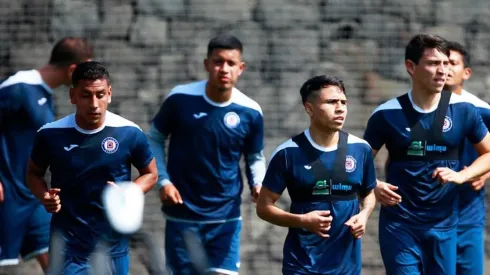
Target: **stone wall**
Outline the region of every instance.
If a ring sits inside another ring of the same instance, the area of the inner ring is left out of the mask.
[[[409,79],[403,65],[404,46],[413,34],[420,32],[436,33],[465,44],[473,55],[474,74],[466,87],[472,92],[489,100],[490,77],[488,70],[490,55],[490,9],[486,0],[470,0],[463,2],[454,0],[174,0],[0,0],[0,75],[5,76],[18,70],[36,67],[46,62],[53,43],[63,36],[85,36],[95,43],[97,59],[107,65],[113,78],[114,95],[110,110],[131,119],[145,129],[168,92],[175,84],[205,78],[202,62],[208,40],[220,32],[232,32],[244,42],[247,69],[237,86],[260,103],[264,111],[266,130],[266,156],[284,140],[307,126],[307,119],[301,106],[298,91],[305,78],[318,74],[333,74],[345,79],[349,100],[349,116],[346,129],[360,136],[375,105],[409,90]],[[246,189],[243,209],[242,274],[281,274],[282,245],[286,230],[258,220]],[[379,253],[377,237],[377,211],[375,211],[364,240],[364,274],[383,274],[383,268]],[[154,233],[161,241],[164,225],[156,192],[151,192],[147,197],[144,231]],[[60,117],[74,110],[68,100],[67,88],[56,90],[56,109]],[[134,241],[133,274],[147,274],[142,269],[139,243]],[[3,272],[10,274],[33,274],[36,264],[32,262]],[[288,198],[283,198],[279,204],[287,208]],[[378,168],[383,158],[379,156]]]

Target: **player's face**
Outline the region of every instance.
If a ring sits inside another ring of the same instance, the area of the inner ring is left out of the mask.
[[[72,104],[76,104],[76,111],[77,121],[80,125],[79,126],[87,130],[96,129],[103,125],[108,104],[111,102],[112,88],[105,79],[100,79],[96,80],[81,80],[77,86],[70,89],[70,97]]]
[[[220,91],[228,91],[232,89],[235,85],[239,77],[242,73],[244,69],[245,65],[241,58],[241,54],[239,50],[219,49],[215,49],[204,61],[205,68],[209,75],[209,81],[210,85]]]
[[[455,87],[462,86],[464,81],[470,78],[471,74],[471,68],[465,68],[464,60],[462,55],[456,51],[450,51],[449,64],[449,68],[448,75],[446,83],[448,90],[453,90],[451,89]]]
[[[327,86],[321,90],[320,94],[314,99],[305,103],[305,108],[311,119],[311,123],[319,127],[333,131],[337,131],[343,128],[347,113],[347,101],[345,93],[337,86]]]
[[[437,93],[441,92],[445,84],[449,67],[449,60],[447,55],[434,48],[435,49],[426,49],[423,54],[418,63],[416,64],[409,60],[406,61],[406,65],[407,71],[411,74],[414,86],[414,87],[433,93]]]

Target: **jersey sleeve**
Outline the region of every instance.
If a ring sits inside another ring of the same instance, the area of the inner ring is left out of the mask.
[[[286,188],[286,177],[285,177],[287,169],[287,165],[286,150],[282,149],[273,155],[268,166],[262,185],[267,188],[273,192],[281,195]]]
[[[363,195],[368,193],[376,187],[377,182],[376,171],[374,162],[373,155],[368,145],[366,150],[363,167],[364,168],[363,172],[362,187],[361,191]]]
[[[244,147],[245,154],[252,154],[261,152],[264,148],[264,125],[263,118],[262,114],[257,112],[257,113],[250,128],[250,132],[245,142],[245,149]]]
[[[156,129],[166,137],[168,137],[173,131],[177,122],[175,117],[177,106],[175,106],[176,102],[176,96],[168,96],[165,100],[160,108],[158,112],[155,116],[152,122]]]
[[[31,152],[31,159],[34,164],[38,167],[43,170],[47,169],[50,165],[50,160],[52,159],[50,155],[51,150],[49,149],[50,147],[48,143],[49,138],[48,136],[48,130],[40,129],[36,134],[34,141],[33,148]]]
[[[487,128],[490,128],[490,108],[480,107],[478,109],[483,122]]]
[[[483,140],[483,138],[488,134],[488,130],[483,121],[482,116],[477,108],[470,104],[468,104],[467,121],[466,126],[467,124],[467,138],[472,144],[476,144]]]
[[[147,167],[153,158],[153,154],[146,136],[142,131],[138,129],[134,132],[136,132],[136,136],[132,147],[131,154],[131,162],[137,169],[141,169]]]
[[[2,88],[0,91],[0,126],[7,122],[9,116],[19,110],[23,104],[23,98],[21,94],[21,90],[20,85],[12,85]]]
[[[376,150],[380,150],[383,145],[384,145],[386,141],[385,128],[386,123],[384,117],[382,113],[378,111],[372,114],[368,121],[366,129],[363,138],[365,140],[369,143],[372,149]]]

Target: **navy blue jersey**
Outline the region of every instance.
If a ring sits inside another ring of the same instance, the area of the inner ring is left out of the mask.
[[[456,224],[457,220],[458,199],[456,185],[452,184],[441,185],[437,179],[432,179],[432,174],[437,167],[446,167],[458,171],[463,168],[458,158],[450,160],[424,160],[394,161],[390,155],[390,160],[387,170],[387,182],[399,187],[397,191],[402,197],[402,202],[395,206],[381,208],[381,216],[386,217],[391,221],[409,225],[415,228],[429,229],[428,228],[440,229],[452,227]],[[395,98],[379,106],[370,117],[364,137],[370,144],[374,150],[379,150],[384,144],[389,153],[405,151],[407,155],[423,155],[435,152],[445,152],[461,147],[466,139],[474,144],[480,142],[486,135],[488,131],[481,118],[477,109],[470,103],[466,102],[462,96],[452,94],[443,124],[441,137],[444,144],[432,144],[411,140],[411,128],[398,100]],[[437,105],[431,110],[425,112],[412,103],[417,117],[409,118],[419,121],[423,129],[431,129]],[[409,94],[410,102],[412,102],[410,92]]]
[[[173,218],[197,221],[212,221],[232,219],[240,217],[241,194],[243,189],[243,183],[239,163],[242,155],[246,156],[261,153],[264,147],[263,134],[263,120],[261,108],[257,103],[235,88],[232,92],[231,100],[225,103],[219,104],[212,101],[205,94],[207,80],[184,85],[176,86],[167,97],[153,121],[154,127],[165,137],[170,136],[167,171],[169,179],[179,191],[183,199],[184,205],[163,206],[163,210],[169,219]],[[261,183],[260,172],[251,165],[246,171],[250,185]],[[166,167],[158,166],[160,175]],[[265,173],[265,163],[261,172]]]
[[[35,70],[29,71],[21,71],[10,77],[0,84],[0,179],[7,195],[12,199],[22,202],[31,201],[35,201],[35,198],[25,183],[25,177],[27,164],[32,148],[36,131],[45,124],[54,120],[54,112],[52,98],[52,91],[43,81],[39,72]]]
[[[485,206],[485,193],[484,188],[478,191],[474,191],[468,183],[459,187],[459,193],[460,197],[459,202],[459,218],[458,225],[473,225],[484,226],[486,213]],[[490,127],[490,105],[467,91],[463,90],[461,96],[467,101],[471,103],[476,107],[477,107],[484,123],[488,127]],[[462,153],[462,158],[461,156],[462,165],[466,166],[470,166],[479,156],[473,145],[466,139]]]
[[[144,168],[151,162],[153,156],[145,135],[136,124],[110,112],[106,112],[105,124],[97,130],[84,130],[77,126],[73,114],[42,127],[37,134],[31,158],[36,165],[41,168],[49,168],[51,172],[51,188],[60,188],[61,211],[53,215],[52,222],[52,230],[62,230],[67,237],[67,245],[80,253],[90,253],[97,242],[103,240],[112,246],[112,255],[128,251],[128,240],[113,231],[104,213],[101,195],[108,181],[116,182],[131,181],[131,164],[139,169]]]
[[[361,241],[353,237],[348,226],[343,224],[353,216],[359,213],[360,207],[358,198],[334,201],[323,201],[316,198],[325,194],[323,191],[330,189],[338,195],[343,193],[347,194],[354,190],[361,194],[368,194],[376,185],[376,177],[372,151],[367,142],[352,135],[348,135],[345,165],[347,175],[347,182],[333,182],[329,189],[322,180],[314,179],[309,160],[305,152],[291,139],[280,145],[273,153],[262,185],[275,193],[282,194],[286,188],[291,198],[290,212],[296,214],[302,214],[317,210],[330,210],[333,219],[328,239],[321,238],[315,234],[300,228],[290,228],[284,246],[283,270],[291,272],[304,271],[313,274],[360,274],[361,266]],[[319,146],[312,139],[307,129],[305,135],[311,145],[317,150],[324,153],[320,155],[320,160],[328,170],[332,170],[336,156],[337,146],[327,148]],[[297,194],[302,193],[308,189],[309,196],[298,198]]]

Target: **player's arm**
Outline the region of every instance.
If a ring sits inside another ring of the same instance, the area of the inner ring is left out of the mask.
[[[304,228],[324,238],[330,237],[327,233],[331,226],[332,218],[329,211],[314,211],[304,214],[293,214],[283,210],[275,205],[275,204],[280,197],[280,194],[273,192],[266,187],[263,187],[258,198],[256,211],[258,216],[262,219],[278,226],[294,228]]]
[[[345,224],[345,225],[349,226],[352,234],[356,238],[361,238],[365,232],[368,220],[372,213],[375,207],[376,203],[376,199],[375,195],[373,191],[377,185],[375,165],[373,156],[370,151],[367,151],[365,155],[363,165],[362,182],[360,186],[359,195],[360,204],[361,208],[359,213],[350,218]]]
[[[382,125],[386,125],[385,119],[382,113],[375,111],[369,119],[364,135],[364,139],[371,145],[373,158],[375,158],[380,149],[385,145],[386,136],[385,129]],[[398,187],[384,181],[376,180],[377,183],[374,192],[377,199],[381,205],[386,206],[392,206],[400,203],[402,199],[400,195],[395,192],[398,188]],[[388,165],[388,159],[385,164]]]
[[[142,131],[138,129],[135,136],[134,141],[131,152],[131,161],[134,166],[138,169],[139,173],[139,177],[134,180],[134,183],[140,187],[144,193],[148,192],[157,182],[158,174],[155,158],[149,143],[148,139]]]
[[[246,166],[246,173],[248,182],[251,192],[252,197],[254,202],[256,202],[261,189],[263,178],[264,180],[266,169],[266,162],[265,157],[263,152],[264,146],[264,134],[263,117],[261,112],[257,112],[249,134],[245,142],[245,146],[244,151]]]
[[[143,191],[145,193],[149,191],[156,183],[158,178],[158,174],[155,159],[153,158],[149,164],[145,167],[140,169],[138,169],[139,175],[139,177],[134,180],[134,183],[138,185]]]
[[[456,172],[446,167],[440,167],[435,169],[432,176],[438,178],[440,182],[445,183],[451,182],[457,184],[462,184],[466,182],[475,180],[479,177],[489,172],[490,172],[490,135],[477,108],[472,106],[471,108],[468,108],[468,114],[466,126],[466,137],[473,145],[480,156],[468,167],[462,171]]]
[[[50,164],[49,162],[50,158],[48,152],[48,147],[44,142],[44,132],[37,132],[33,148],[31,153],[31,157],[28,161],[26,175],[26,184],[35,196],[44,206],[48,212],[53,213],[59,212],[61,208],[61,203],[59,195],[61,190],[56,188],[49,189],[44,179],[45,173]]]
[[[303,228],[320,236],[326,238],[330,236],[326,233],[330,228],[332,217],[329,211],[314,211],[304,214],[294,214],[283,210],[276,205],[276,203],[280,197],[281,193],[286,189],[285,177],[287,169],[287,154],[284,149],[273,153],[264,179],[262,188],[258,198],[256,210],[258,216],[262,219],[276,225],[285,227],[298,228]]]
[[[175,117],[173,117],[174,111],[174,104],[172,97],[168,97],[162,105],[153,120],[149,130],[147,133],[148,141],[155,157],[158,173],[157,186],[160,192],[160,198],[162,203],[169,204],[182,204],[183,201],[179,192],[170,180],[167,170],[166,160],[165,143],[167,138],[173,131],[175,127]]]

